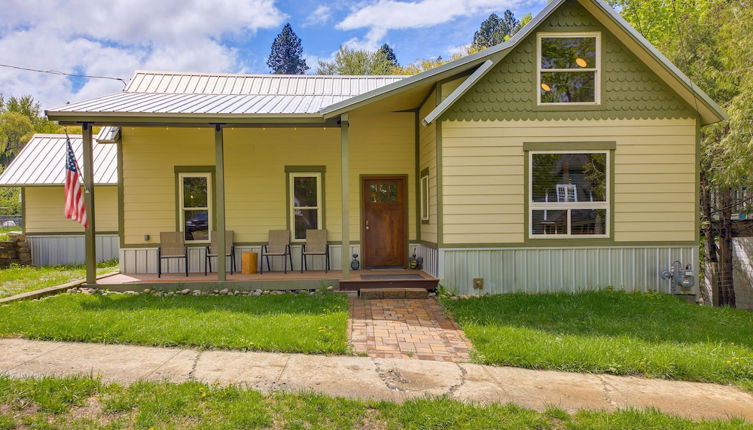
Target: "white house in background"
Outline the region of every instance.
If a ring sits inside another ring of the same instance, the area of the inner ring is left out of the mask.
[[[84,260],[84,230],[81,225],[64,217],[64,189],[66,136],[58,134],[35,134],[0,177],[0,187],[22,187],[23,229],[31,245],[33,265],[55,265],[82,264]],[[94,173],[96,199],[95,208],[99,221],[97,225],[97,256],[99,261],[118,258],[119,246],[118,228],[117,167],[117,145],[111,143],[117,138],[118,128],[105,127],[98,135],[93,149],[96,169]],[[80,165],[82,165],[82,135],[70,135],[72,146]]]

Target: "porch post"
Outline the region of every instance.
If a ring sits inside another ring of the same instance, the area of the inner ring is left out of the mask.
[[[341,133],[340,137],[341,151],[341,202],[342,208],[341,219],[342,229],[341,262],[342,278],[345,279],[349,278],[350,273],[350,249],[349,226],[349,145],[348,141],[349,129],[349,124],[348,113],[340,115],[340,127]]]
[[[95,212],[94,183],[94,176],[92,136],[92,124],[85,122],[81,124],[83,141],[83,177],[85,189],[84,198],[88,226],[85,230],[85,253],[86,285],[96,285],[96,267],[97,261],[96,257]]]
[[[216,183],[215,187],[216,211],[216,220],[217,234],[216,243],[218,244],[217,257],[217,267],[218,281],[226,281],[226,262],[225,237],[226,233],[225,216],[225,194],[224,171],[224,151],[223,130],[221,124],[215,124],[215,169]]]

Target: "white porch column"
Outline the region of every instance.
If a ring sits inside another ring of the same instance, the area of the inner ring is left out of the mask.
[[[340,125],[341,133],[340,137],[341,151],[341,197],[342,211],[341,216],[342,230],[341,251],[342,279],[348,279],[350,274],[350,249],[349,226],[349,145],[348,141],[349,125],[348,114],[342,114],[340,118]]]
[[[224,147],[223,130],[221,124],[215,124],[215,170],[216,182],[215,186],[216,212],[216,221],[217,233],[216,243],[218,244],[217,257],[217,267],[218,281],[226,281],[226,254],[225,243],[226,239],[225,206],[224,160]]]
[[[85,122],[81,124],[83,141],[83,177],[85,189],[84,198],[88,226],[85,230],[85,253],[86,285],[96,285],[96,267],[97,261],[96,254],[95,213],[93,151],[92,140],[92,124]]]

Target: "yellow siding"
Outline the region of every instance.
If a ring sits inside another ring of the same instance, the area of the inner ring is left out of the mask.
[[[467,122],[446,121],[442,123],[443,215],[444,243],[523,243],[525,234],[524,199],[524,142],[595,141],[616,141],[613,198],[614,204],[614,231],[612,235],[615,241],[690,241],[695,239],[695,124],[693,120],[607,120],[603,121],[501,121]]]
[[[83,228],[76,222],[66,218],[64,214],[64,186],[50,186],[48,187],[25,187],[24,195],[25,199],[25,232],[30,233],[83,233]],[[118,228],[117,186],[96,186],[95,191],[95,225],[98,232],[116,232]]]
[[[325,226],[332,241],[341,241],[340,154],[340,130],[336,128],[239,128],[225,130],[226,227],[235,231],[237,242],[266,242],[268,230],[287,228],[286,166],[325,166]],[[150,243],[158,243],[159,231],[174,231],[176,224],[174,166],[214,165],[214,131],[207,129],[162,129],[129,127],[123,130],[125,244],[144,244],[143,235],[150,234]],[[416,238],[415,177],[414,113],[388,113],[380,115],[369,115],[352,112],[350,116],[350,241],[360,240],[360,174],[408,175],[407,185],[409,208],[409,239]]]
[[[438,217],[437,200],[437,175],[436,152],[436,124],[435,122],[427,126],[420,125],[419,134],[420,145],[419,150],[419,172],[427,168],[429,169],[429,223],[421,223],[421,232],[420,237],[422,241],[437,243],[437,221]],[[420,109],[419,114],[419,119],[423,119],[435,106],[436,93],[433,90],[424,104]]]
[[[444,83],[441,86],[441,98],[442,102],[445,99],[458,87],[468,78],[468,74]]]

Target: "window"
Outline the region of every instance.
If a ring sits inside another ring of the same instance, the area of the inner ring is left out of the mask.
[[[574,151],[538,152],[530,151],[529,156],[530,175],[529,180],[529,238],[593,237],[608,237],[609,197],[609,151]]]
[[[421,221],[427,222],[430,220],[429,203],[429,173],[428,169],[421,172],[420,183],[420,211]]]
[[[179,178],[180,190],[179,194],[180,218],[180,229],[184,232],[186,241],[210,241],[210,226],[212,225],[211,208],[211,173],[180,173]]]
[[[321,173],[306,173],[293,172],[289,173],[290,219],[289,221],[291,226],[294,240],[304,240],[306,236],[306,230],[311,229],[318,229],[322,228],[322,178]]]
[[[600,61],[599,55],[600,47],[600,33],[573,33],[551,34],[544,33],[538,35],[538,103],[542,105],[549,104],[598,104],[600,100],[600,81],[599,77]]]

